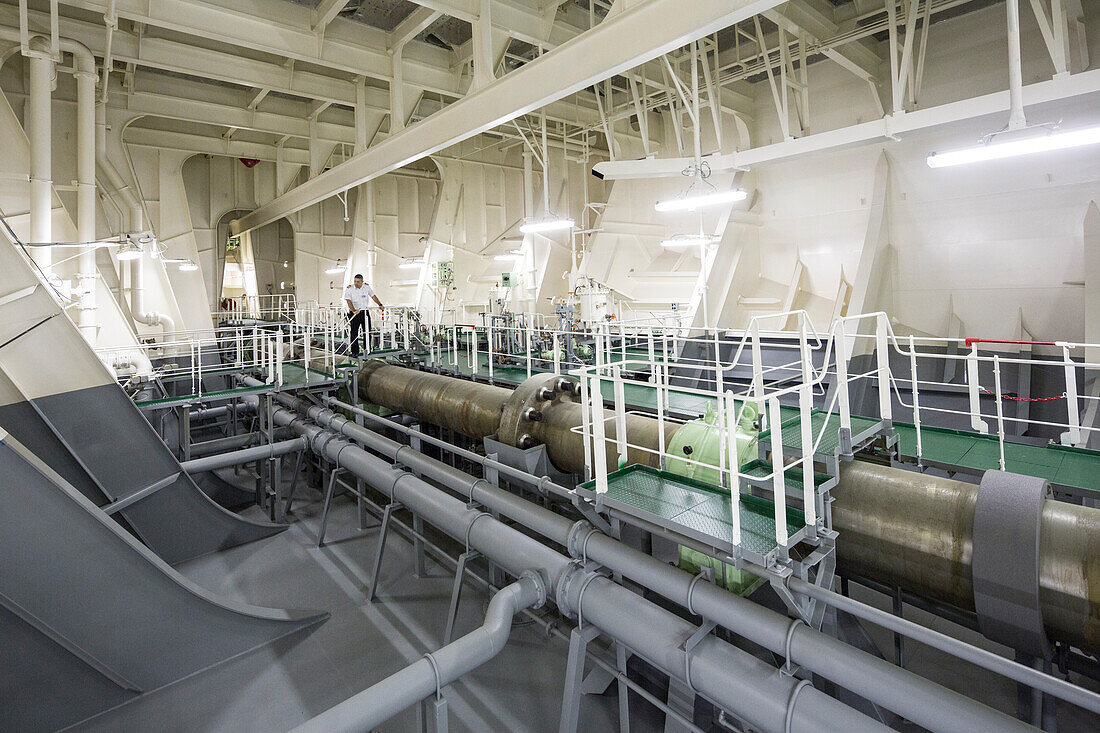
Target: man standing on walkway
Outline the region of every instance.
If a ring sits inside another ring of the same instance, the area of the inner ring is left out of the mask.
[[[351,335],[351,355],[357,358],[360,352],[360,334],[362,331],[366,345],[371,327],[370,315],[367,309],[372,299],[380,308],[384,307],[370,286],[364,283],[364,277],[360,274],[356,274],[353,281],[353,285],[349,285],[344,292],[344,298],[349,309],[348,316],[350,321]]]

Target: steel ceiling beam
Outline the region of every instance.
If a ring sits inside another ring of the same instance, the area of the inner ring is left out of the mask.
[[[348,5],[349,0],[321,0],[317,7],[313,9],[312,16],[312,27],[314,31],[323,32],[326,26],[335,19],[341,10]]]
[[[116,0],[115,7],[118,17],[155,27],[309,63],[354,75],[362,75],[389,82],[393,77],[391,59],[386,46],[386,31],[360,23],[340,21],[329,24],[322,43],[313,28],[312,8],[280,0],[255,0],[220,3],[179,0]],[[450,51],[419,42],[404,49],[404,81],[428,91],[453,97],[460,95],[459,75],[452,70]],[[67,0],[67,5],[102,14],[108,10],[108,0]]]
[[[307,100],[325,101],[351,108],[356,104],[355,82],[350,77],[340,78],[228,52],[209,49],[177,41],[140,35],[118,28],[113,32],[112,57],[117,61],[145,68],[187,75],[196,79],[226,82],[298,97]],[[60,35],[80,42],[101,58],[105,55],[103,24],[61,16],[59,24]],[[598,112],[592,107],[564,103],[550,108],[549,119],[580,125],[598,124]],[[368,86],[365,91],[368,108],[389,112],[389,96],[384,87]],[[0,25],[18,26],[18,15],[16,6],[0,5]],[[48,14],[30,11],[31,22],[49,23]]]
[[[783,0],[694,0],[689,4],[677,0],[651,0],[607,20],[538,59],[514,71],[275,199],[234,223],[234,233],[250,230],[275,220],[504,123],[680,47],[692,41],[778,5]]]

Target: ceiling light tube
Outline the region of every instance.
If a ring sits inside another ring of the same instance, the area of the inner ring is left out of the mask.
[[[200,268],[197,264],[190,260],[185,261],[180,263],[178,267],[179,270],[188,272],[192,271],[196,271]]]
[[[573,219],[569,218],[562,218],[552,217],[544,219],[529,221],[520,226],[520,231],[525,234],[546,232],[573,228],[575,223]]]
[[[997,142],[995,137],[987,143],[969,148],[941,153],[930,154],[927,158],[927,165],[932,168],[939,168],[1009,158],[1036,153],[1067,149],[1100,143],[1100,126],[1081,129],[1058,131],[1047,134]]]
[[[518,255],[514,254],[499,254],[492,258],[496,261],[510,261],[514,262],[518,259]]]
[[[658,201],[655,205],[655,210],[659,212],[686,211],[693,211],[700,208],[741,201],[747,198],[747,192],[742,189],[726,190],[694,195],[685,195],[672,199]]]
[[[331,275],[335,275],[340,274],[345,272],[348,267],[339,260],[338,260],[336,265],[332,267],[325,270],[325,274]]]
[[[661,246],[673,250],[685,250],[692,247],[697,247],[703,245],[709,245],[717,242],[718,238],[702,234],[679,234],[661,241]]]
[[[424,264],[423,260],[416,259],[414,260],[407,260],[399,264],[398,267],[401,269],[418,269]]]

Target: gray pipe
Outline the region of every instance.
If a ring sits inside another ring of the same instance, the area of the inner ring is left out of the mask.
[[[304,421],[292,410],[278,409],[272,414],[275,423],[288,426],[308,439],[313,450],[346,469],[394,501],[398,501],[442,531],[489,558],[517,578],[530,569],[539,574],[550,593],[555,592],[559,608],[564,614],[576,613],[565,589],[574,588],[574,602],[580,602],[579,586],[592,577],[593,581],[583,595],[584,613],[618,618],[616,625],[651,616],[654,605],[631,592],[609,594],[608,585],[597,581],[597,574],[578,568],[574,562],[529,536],[383,460],[330,431]],[[702,695],[763,731],[834,731],[842,733],[889,730],[885,726],[845,706],[811,686],[800,689],[796,698],[792,693],[803,684],[793,677],[776,678],[776,668],[712,636],[699,646],[707,648],[707,660],[698,663],[709,681],[694,680]],[[640,625],[631,635],[631,649],[659,666],[671,659],[671,652],[692,634],[693,627],[672,614],[660,611],[658,626]],[[795,702],[790,709],[747,704],[771,695]],[[663,670],[678,679],[685,679],[687,652]],[[284,403],[295,399],[284,395],[279,400]]]
[[[187,474],[194,474],[247,463],[254,461],[277,457],[306,449],[308,445],[306,439],[301,437],[284,441],[247,448],[233,452],[217,454],[188,461],[180,464]]]
[[[577,531],[569,520],[411,449],[321,408],[302,402],[310,418],[379,452],[566,546],[574,556],[592,559],[742,635],[783,656],[791,620],[711,585],[696,584],[690,600],[693,577],[604,535],[594,533],[583,546],[576,546],[585,533]],[[951,720],[971,720],[974,726],[1001,726],[1000,713],[885,661],[866,655],[858,655],[852,665],[834,666],[809,656],[791,654],[794,661],[852,690],[914,722],[934,730],[952,730]],[[995,670],[1025,684],[1040,683],[1045,691],[1091,710],[1100,707],[1100,696],[997,656],[1009,666],[999,664]],[[791,640],[809,635],[823,639],[830,655],[851,655],[853,648],[803,625],[794,630]],[[950,697],[930,708],[919,701],[947,692]],[[752,611],[753,623],[736,622],[738,615]],[[881,690],[872,681],[877,679],[886,683]],[[976,652],[977,648],[957,642]]]
[[[575,525],[567,519],[423,455],[322,408],[288,395],[279,395],[278,401],[307,413],[308,417],[407,465],[563,545],[576,557],[585,555],[676,602],[780,654],[785,654],[790,619],[710,584],[692,583],[693,577],[600,533],[575,532]],[[791,660],[931,730],[968,731],[1030,730],[1029,726],[1006,715],[891,664],[861,652],[802,624],[791,633]],[[481,552],[495,559],[501,549],[493,548],[497,552]],[[829,655],[833,659],[818,659],[817,655]],[[575,546],[584,537],[584,547]]]
[[[816,599],[852,615],[994,672],[1035,689],[1052,695],[1092,712],[1100,714],[1100,695],[1071,683],[934,630],[830,590],[792,576],[787,579],[787,586],[793,591]]]
[[[521,611],[542,601],[545,588],[534,576],[528,575],[501,589],[491,600],[482,626],[439,650],[421,659],[295,728],[296,733],[356,733],[373,729],[398,713],[441,689],[496,656],[503,648],[509,637],[513,617]]]

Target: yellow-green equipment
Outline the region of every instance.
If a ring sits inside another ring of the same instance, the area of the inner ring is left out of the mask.
[[[665,471],[717,486],[722,486],[719,468],[721,461],[720,454],[723,436],[717,411],[711,405],[703,417],[686,423],[676,431],[669,442]],[[755,589],[763,580],[759,577],[684,546],[679,546],[679,564],[680,569],[696,574],[704,567],[712,568],[718,583],[734,593],[746,594]],[[757,458],[758,412],[755,403],[739,402],[737,406],[738,414],[726,417],[726,424],[735,422],[736,456],[737,465],[741,467]],[[732,459],[727,455],[727,465]]]

